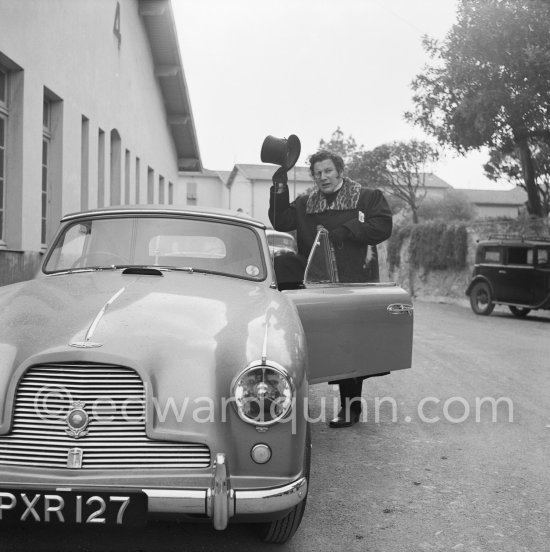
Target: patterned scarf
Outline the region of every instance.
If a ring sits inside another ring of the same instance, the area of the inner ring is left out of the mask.
[[[356,209],[361,190],[361,185],[347,178],[344,178],[342,186],[339,191],[334,202],[329,206],[323,193],[318,188],[309,194],[306,206],[306,214],[322,213],[330,209],[339,211]]]

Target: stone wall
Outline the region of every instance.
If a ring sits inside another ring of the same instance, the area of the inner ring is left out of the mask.
[[[502,220],[489,219],[472,222],[468,232],[468,244],[467,267],[461,271],[447,270],[438,270],[426,271],[422,269],[411,270],[409,260],[409,249],[410,237],[404,240],[401,249],[401,256],[399,268],[390,273],[387,261],[386,243],[379,247],[379,253],[381,269],[381,280],[394,281],[418,298],[449,300],[462,302],[467,300],[465,293],[471,277],[475,260],[475,253],[477,242],[490,236],[499,234],[506,235],[533,235],[550,236],[550,227],[548,221],[534,221],[526,219]]]

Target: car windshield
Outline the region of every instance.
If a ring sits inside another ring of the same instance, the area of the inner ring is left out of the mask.
[[[277,235],[269,235],[268,238],[269,244],[273,246],[293,248],[294,244],[294,240],[291,236]]]
[[[44,273],[50,273],[94,269],[141,266],[191,270],[201,272],[211,272],[248,279],[263,280],[266,276],[266,269],[259,237],[252,228],[224,221],[200,220],[195,218],[141,217],[134,216],[84,219],[68,224],[58,238],[44,265]]]

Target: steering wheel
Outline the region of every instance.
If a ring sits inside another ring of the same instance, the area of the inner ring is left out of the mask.
[[[96,251],[90,252],[80,257],[71,265],[71,269],[75,268],[79,265],[83,265],[84,261],[90,257],[94,257],[95,256],[99,257],[104,256],[105,260],[100,264],[127,264],[129,261],[123,257],[117,254],[107,251],[98,250]],[[120,261],[116,263],[106,263],[107,260]]]

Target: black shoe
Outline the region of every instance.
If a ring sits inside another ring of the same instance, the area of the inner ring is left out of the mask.
[[[346,418],[346,412],[342,408],[336,417],[328,423],[331,428],[340,428],[349,427],[353,425],[359,421],[360,416],[361,412],[351,411],[349,415]]]

